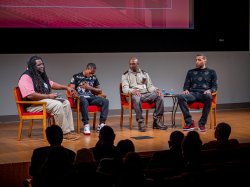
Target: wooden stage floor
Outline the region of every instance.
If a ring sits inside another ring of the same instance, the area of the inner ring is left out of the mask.
[[[28,123],[25,123],[21,139],[21,141],[17,141],[17,133],[19,122],[0,123],[0,164],[8,163],[29,162],[34,148],[49,145],[43,139],[41,125],[41,121],[36,121],[32,133],[32,137],[28,139],[27,131],[28,127]],[[137,152],[144,152],[168,149],[168,141],[170,133],[175,130],[181,130],[181,114],[177,112],[176,119],[177,127],[175,128],[170,127],[166,130],[160,130],[152,129],[152,114],[149,115],[149,126],[146,132],[139,132],[135,120],[135,116],[133,119],[134,124],[132,130],[129,129],[128,120],[128,116],[124,116],[124,126],[121,130],[119,124],[120,116],[109,117],[107,124],[113,128],[116,134],[115,146],[120,139],[130,139],[134,142]],[[239,109],[235,110],[225,110],[217,111],[217,122],[226,122],[230,124],[232,128],[231,138],[237,138],[240,143],[250,142],[250,109]],[[80,135],[80,139],[76,141],[64,141],[63,146],[76,151],[82,147],[89,148],[94,146],[98,139],[98,133],[92,131],[91,136]],[[203,144],[214,139],[214,130],[209,128],[206,124],[207,131],[200,134]],[[150,139],[137,140],[130,137],[147,136],[153,137]],[[170,115],[166,113],[165,118],[166,123],[170,126]],[[193,117],[196,122],[199,118],[201,113],[193,113]]]

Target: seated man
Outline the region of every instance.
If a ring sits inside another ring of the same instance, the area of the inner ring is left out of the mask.
[[[217,91],[217,76],[215,71],[206,67],[207,58],[203,55],[197,55],[196,58],[196,68],[194,69],[189,70],[186,76],[186,77],[183,89],[183,94],[178,95],[178,101],[179,105],[184,117],[185,122],[185,126],[183,128],[184,131],[194,130],[195,125],[191,115],[188,108],[188,103],[191,103],[196,101],[205,103],[204,104],[203,111],[202,110],[202,115],[198,123],[199,123],[199,130],[202,132],[206,131],[205,126],[212,102],[212,98],[211,93]]]
[[[72,111],[68,100],[57,100],[58,94],[50,92],[52,89],[57,90],[69,90],[72,94],[72,89],[64,85],[59,84],[50,80],[49,79],[45,71],[45,66],[42,57],[34,56],[30,58],[27,64],[28,66],[27,70],[22,74],[18,83],[22,96],[25,100],[42,101],[46,102],[46,111],[54,116],[56,124],[60,125],[63,131],[64,138],[70,140],[74,140],[79,139],[79,136],[74,133],[74,126],[73,122]],[[27,107],[27,112],[38,112],[42,111],[42,106],[32,105]]]
[[[100,122],[97,130],[98,133],[102,127],[106,125],[105,124],[107,117],[109,109],[109,101],[105,98],[96,95],[102,93],[102,91],[100,87],[100,84],[96,76],[94,75],[96,71],[96,65],[93,63],[89,63],[84,71],[76,74],[74,75],[73,76],[70,82],[70,87],[76,90],[80,98],[80,102],[82,118],[84,129],[83,133],[86,135],[90,135],[90,129],[88,111],[88,106],[91,105],[96,105],[101,107],[100,118]]]
[[[215,136],[216,140],[210,141],[209,142],[204,144],[203,147],[203,149],[226,149],[237,148],[239,145],[239,143],[237,139],[229,139],[231,132],[231,127],[229,124],[222,122],[223,123],[219,123],[216,127],[216,129],[214,133],[214,138]]]
[[[145,131],[145,127],[144,118],[142,114],[142,108],[141,103],[144,102],[155,102],[156,106],[156,108],[154,112],[154,117],[153,128],[161,129],[162,130],[166,130],[167,126],[163,123],[162,119],[164,111],[164,104],[161,91],[153,85],[150,78],[148,73],[143,70],[142,71],[139,67],[138,59],[136,57],[132,57],[129,62],[129,70],[125,72],[122,76],[122,89],[124,93],[131,93],[132,95],[132,99],[136,115],[136,119],[138,123],[138,125],[139,131],[143,132]]]

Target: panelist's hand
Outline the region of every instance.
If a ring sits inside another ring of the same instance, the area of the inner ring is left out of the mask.
[[[67,89],[71,96],[74,98],[78,97],[78,94],[75,89],[71,88],[72,87],[67,87]]]
[[[159,89],[156,90],[157,95],[162,97],[163,95],[161,90]]]
[[[50,93],[49,95],[48,93],[48,98],[50,99],[54,99],[59,96],[58,95],[57,93]]]
[[[203,92],[205,93],[203,94],[211,94],[211,90],[207,90]]]
[[[188,95],[190,92],[188,90],[184,90],[183,93],[183,94]]]
[[[133,89],[131,93],[134,95],[141,96],[141,93],[137,90],[135,89],[134,91]]]

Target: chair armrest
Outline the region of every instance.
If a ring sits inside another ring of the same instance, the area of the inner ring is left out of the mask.
[[[99,94],[97,94],[97,96],[105,98],[107,97],[105,94],[101,93]]]
[[[121,95],[123,95],[127,97],[128,97],[132,94],[130,93],[121,93]]]
[[[16,101],[17,104],[25,104],[38,105],[44,105],[45,104],[46,106],[47,103],[43,101]]]
[[[217,90],[216,92],[212,92],[211,95],[217,95]]]

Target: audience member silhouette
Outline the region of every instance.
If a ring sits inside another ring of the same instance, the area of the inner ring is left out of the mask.
[[[194,131],[190,131],[184,139],[182,145],[182,150],[183,156],[186,162],[186,166],[185,167],[187,171],[191,170],[190,171],[198,169],[200,166],[200,155],[202,147],[202,141],[198,132]]]
[[[214,134],[214,138],[215,136],[216,140],[210,141],[209,142],[204,144],[202,148],[207,150],[210,149],[228,149],[237,148],[239,145],[239,143],[237,139],[229,139],[231,132],[231,127],[228,123],[222,122],[217,125]]]
[[[115,187],[119,187],[138,186],[145,186],[146,182],[141,158],[138,153],[134,152],[128,152],[124,158],[122,168],[118,174],[116,183],[114,185]]]
[[[149,165],[149,168],[165,168],[174,167],[174,168],[178,167],[183,167],[184,163],[183,157],[182,154],[182,147],[181,147],[184,136],[183,132],[176,130],[171,133],[170,136],[168,143],[169,145],[169,150],[157,151],[154,153]]]
[[[92,150],[96,161],[99,163],[99,161],[103,158],[110,158],[114,157],[115,149],[114,142],[115,138],[115,134],[112,128],[112,127],[106,125],[102,128],[101,129],[99,135],[99,139],[94,148],[93,146],[91,149]]]
[[[75,175],[74,173],[75,178],[74,183],[75,181],[75,186],[82,186],[83,181],[82,177],[86,178],[85,179],[84,182],[84,186],[96,186],[97,182],[96,181],[96,167],[97,169],[96,161],[94,158],[93,152],[90,149],[84,148],[81,149],[77,151],[75,162],[74,165]]]
[[[37,186],[37,182],[36,180],[38,175],[40,174],[41,168],[44,164],[47,159],[49,154],[52,147],[56,147],[61,146],[61,144],[63,140],[63,132],[61,128],[57,125],[52,125],[48,127],[47,126],[46,133],[47,139],[50,145],[51,146],[48,146],[37,148],[34,150],[32,155],[30,168],[29,171],[30,176],[32,176],[32,181],[33,187],[35,187]],[[71,163],[73,163],[75,158],[76,153],[71,150],[63,147],[68,153],[70,160]]]
[[[68,151],[64,147],[60,146],[52,146],[49,153],[47,159],[41,169],[41,172],[39,178],[39,186],[42,187],[56,187],[54,186],[66,187],[71,186],[71,183],[73,175],[73,164]]]
[[[202,141],[201,141],[199,133],[195,131],[190,131],[184,139],[182,144],[182,148],[183,156],[186,162],[186,163],[185,167],[181,174],[176,176],[170,177],[166,177],[164,181],[163,182],[163,186],[179,186],[202,186],[204,182],[203,173],[203,171],[200,164],[200,155],[202,147]]]
[[[182,142],[184,138],[184,136],[183,132],[175,130],[170,135],[170,137],[168,142],[169,146],[169,150],[157,151],[153,154],[152,158],[149,162],[148,168],[146,169],[146,173],[147,177],[152,178],[154,179],[155,183],[160,183],[164,177],[178,175],[183,169],[185,165],[185,164],[182,153]]]
[[[119,173],[122,168],[123,163],[123,159],[128,152],[135,152],[135,147],[132,141],[128,139],[124,139],[119,141],[115,149],[114,157],[112,158],[104,158],[101,160],[97,169],[97,173],[99,174],[100,178],[101,176],[109,178],[108,181],[109,179],[108,183],[113,183],[116,179],[117,174]]]

